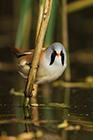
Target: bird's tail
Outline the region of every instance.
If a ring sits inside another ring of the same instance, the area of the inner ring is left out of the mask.
[[[11,52],[18,58],[19,58],[21,53],[20,49],[13,47],[11,47]]]
[[[17,58],[27,55],[32,55],[33,54],[33,50],[31,51],[20,51],[20,49],[18,48],[12,47],[11,50],[13,53]]]

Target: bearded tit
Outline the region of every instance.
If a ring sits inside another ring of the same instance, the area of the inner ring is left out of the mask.
[[[37,84],[41,84],[46,82],[50,82],[55,80],[61,76],[66,68],[67,64],[67,62],[66,51],[64,47],[61,43],[57,42],[54,43],[47,48],[43,48],[41,52],[39,63],[38,69],[37,71],[36,82]],[[20,53],[21,52],[16,52],[16,55],[18,59],[18,65],[19,73],[23,76],[21,77],[27,78],[28,76],[29,71],[31,66],[32,59],[34,51],[35,50],[29,50],[31,51]]]

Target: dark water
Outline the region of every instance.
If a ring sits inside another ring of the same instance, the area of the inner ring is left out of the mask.
[[[23,104],[24,98],[23,94],[18,93],[18,91],[22,90],[21,92],[24,90],[25,86],[25,80],[24,82],[16,72],[0,72],[0,132],[1,134],[5,133],[9,135],[17,135],[24,132],[31,131],[41,130],[47,135],[51,136],[50,139],[54,139],[75,140],[79,139],[80,140],[92,140],[93,138],[93,89],[76,88],[72,88],[54,87],[53,89],[53,86],[49,84],[49,88],[48,90],[48,86],[40,86],[39,88],[39,92],[37,97],[35,100],[35,104],[32,104],[31,107],[27,108],[23,108]],[[68,126],[66,127],[62,127],[61,124],[65,121],[63,120],[68,120]],[[81,75],[80,80],[81,78],[86,75]],[[17,94],[15,96],[14,91],[15,90]]]

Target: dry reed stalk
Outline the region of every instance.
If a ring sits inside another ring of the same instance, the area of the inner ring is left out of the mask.
[[[41,25],[38,26],[40,26],[38,30],[38,33],[36,38],[35,45],[36,45],[33,58],[32,62],[32,66],[30,70],[26,86],[25,93],[26,96],[29,97],[33,96],[33,88],[35,81],[35,79],[38,67],[39,60],[41,52],[43,45],[43,43],[45,35],[47,28],[50,15],[52,7],[52,0],[46,0],[45,2],[42,18]],[[35,94],[34,96],[36,96]]]

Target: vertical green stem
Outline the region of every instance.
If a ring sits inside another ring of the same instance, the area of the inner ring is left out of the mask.
[[[62,0],[62,34],[64,46],[66,47],[67,53],[67,67],[65,73],[65,80],[70,81],[71,79],[70,64],[70,62],[69,59],[70,61],[69,56],[69,50],[68,39],[68,35],[67,20],[67,12],[66,8],[67,0]],[[65,89],[64,102],[68,107],[70,104],[70,89]],[[66,114],[68,114],[68,110],[64,110],[64,118],[66,119],[68,115]]]
[[[21,0],[21,4],[20,17],[18,29],[16,38],[15,47],[19,48],[23,48],[24,49],[28,47],[30,30],[31,26],[31,12],[32,4],[33,0]]]
[[[67,0],[62,0],[62,32],[63,42],[65,47],[67,51],[67,67],[65,73],[65,80],[70,81],[71,80],[71,76],[70,63],[69,53],[69,49],[68,36],[68,29],[67,25],[68,27],[67,23],[68,25],[67,16],[67,9],[66,8]]]

